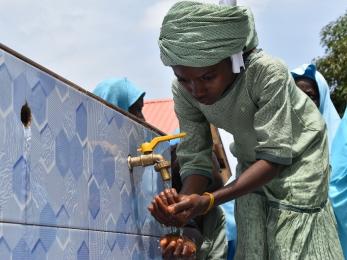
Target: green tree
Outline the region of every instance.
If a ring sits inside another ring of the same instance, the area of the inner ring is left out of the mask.
[[[333,90],[331,97],[334,104],[341,116],[346,108],[347,100],[347,10],[344,15],[340,16],[337,20],[330,23],[321,29],[321,44],[325,49],[325,53],[323,57],[319,57],[314,60],[318,69],[323,75]]]

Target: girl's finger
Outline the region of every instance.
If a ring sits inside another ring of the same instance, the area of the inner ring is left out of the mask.
[[[176,190],[177,189],[172,188],[171,191],[171,192],[173,195],[175,203],[179,202],[179,196]]]
[[[179,256],[182,255],[183,244],[183,240],[181,239],[179,239],[178,238],[176,247],[173,253],[175,256]]]
[[[159,210],[164,214],[168,216],[169,216],[173,215],[168,211],[168,207],[167,203],[164,203],[161,199],[161,198],[156,196],[155,198],[157,206],[158,206],[158,210]]]
[[[164,250],[165,249],[167,245],[169,240],[166,238],[161,238],[159,243],[162,250]]]
[[[162,192],[160,192],[159,196],[161,200],[162,203],[166,206],[167,206],[171,203],[168,203],[168,199],[166,193]]]
[[[192,254],[192,252],[190,252],[189,248],[185,243],[182,250],[182,255],[185,256],[191,256]]]
[[[176,246],[176,241],[172,240],[168,245],[164,251],[163,252],[163,256],[167,257],[172,256]]]
[[[157,203],[152,203],[153,208],[154,209],[150,210],[151,215],[159,222],[167,226],[169,226],[170,222],[170,220],[159,208]]]
[[[168,206],[168,212],[172,214],[177,214],[182,212],[182,211],[190,209],[192,206],[190,201],[185,199],[180,202],[176,203],[172,205]]]
[[[166,196],[168,205],[174,204],[176,201],[174,199],[174,195],[171,190],[173,189],[167,189],[164,191]]]

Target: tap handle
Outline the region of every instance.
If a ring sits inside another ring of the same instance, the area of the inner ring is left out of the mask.
[[[186,133],[178,133],[180,134],[169,135],[156,137],[154,138],[149,142],[142,143],[138,149],[137,150],[142,153],[145,154],[151,153],[158,143],[165,141],[167,141],[178,138],[182,138],[186,136]]]

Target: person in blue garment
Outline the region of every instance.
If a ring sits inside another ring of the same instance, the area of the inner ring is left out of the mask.
[[[347,136],[346,119],[340,124],[341,120],[331,100],[328,84],[321,73],[317,71],[315,65],[311,64],[305,64],[291,71],[297,85],[303,92],[307,94],[316,105],[321,113],[326,123],[328,134],[328,139],[330,155],[330,162],[332,169],[329,186],[329,194],[337,221],[340,241],[344,252],[345,258],[347,258],[347,226],[346,222],[347,218],[347,180],[346,176],[347,160]]]
[[[316,68],[315,64],[304,64],[299,67],[291,71],[296,84],[305,94],[307,94],[316,105],[321,113],[326,123],[327,128],[328,132],[328,136],[329,150],[331,155],[332,140],[333,141],[336,131],[339,125],[341,120],[339,115],[336,110],[336,109],[331,100],[330,96],[330,92],[328,84],[323,76]]]
[[[132,114],[138,118],[144,121],[145,119],[142,112],[142,109],[144,105],[144,100],[145,92],[138,87],[132,82],[125,77],[119,78],[112,78],[104,80],[97,85],[93,91],[93,93],[101,98],[114,105]]]
[[[338,227],[339,236],[345,259],[347,259],[347,108],[340,124],[336,132],[332,145],[331,157],[332,173],[330,181],[330,186],[329,195],[333,205]]]
[[[235,202],[233,201],[229,201],[225,203],[221,205],[220,205],[224,212],[226,221],[226,234],[228,242],[228,247],[227,260],[231,260],[234,259],[235,251],[236,250],[237,236],[236,224],[234,214]],[[234,179],[235,178],[230,177],[230,178],[225,184],[225,186],[229,185]]]

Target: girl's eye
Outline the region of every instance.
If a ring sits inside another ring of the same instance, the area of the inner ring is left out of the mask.
[[[181,78],[177,78],[178,82],[182,83],[186,83],[188,81],[186,80]]]
[[[213,80],[215,77],[214,75],[205,75],[201,77],[202,80],[207,81]]]

